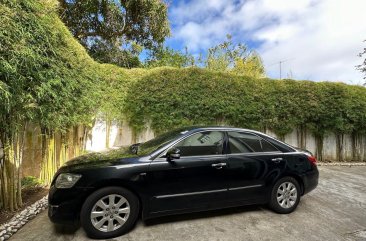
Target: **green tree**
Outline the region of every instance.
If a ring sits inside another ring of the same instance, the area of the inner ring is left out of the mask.
[[[232,43],[232,36],[228,34],[227,36],[227,40],[222,43],[208,49],[207,57],[204,64],[207,69],[218,71],[230,71],[234,64],[237,59],[241,59],[246,57],[247,53],[247,47],[240,43],[236,45]]]
[[[263,63],[261,57],[255,52],[253,52],[244,58],[239,58],[235,60],[235,63],[233,68],[231,71],[232,73],[240,75],[245,75],[256,78],[260,78],[265,77],[265,71]]]
[[[184,67],[193,66],[195,65],[195,61],[194,57],[190,54],[189,55],[188,50],[186,47],[184,53],[181,52],[168,47],[159,47],[152,51],[151,51],[149,56],[145,64],[146,67],[153,67],[168,66],[180,68]]]
[[[167,4],[161,0],[122,0],[118,1],[112,0],[59,0],[60,4],[59,13],[61,18],[71,31],[76,38],[87,48],[91,55],[100,61],[117,64],[121,66],[133,65],[137,63],[135,54],[126,53],[131,51],[127,49],[115,52],[117,48],[123,48],[123,46],[132,42],[136,43],[147,49],[151,49],[164,42],[165,38],[170,35],[170,28],[167,13]],[[96,51],[101,46],[102,50]],[[124,40],[121,45],[120,39]]]
[[[114,64],[121,67],[128,68],[136,68],[141,66],[141,63],[139,59],[139,55],[142,51],[142,47],[135,43],[130,44],[124,48],[122,48],[122,41],[118,40],[116,42],[112,43],[102,39],[98,39],[90,46],[89,50],[89,54],[97,61],[101,63],[109,63]]]
[[[249,51],[246,45],[240,43],[235,45],[232,41],[232,36],[227,34],[227,40],[220,44],[208,49],[206,60],[204,61],[204,65],[207,69],[224,72],[229,72],[240,75],[245,75],[258,78],[265,76],[265,70],[262,61],[260,57],[257,53],[253,51]]]
[[[365,74],[364,80],[365,78],[366,80],[366,58],[365,56],[365,58],[362,63],[362,64],[356,66],[358,70],[359,70],[363,73]],[[365,54],[366,57],[366,49],[365,47],[363,50],[363,52],[359,53],[359,57],[361,57],[362,58]],[[366,82],[364,84],[366,87]],[[366,40],[363,41],[366,42]]]

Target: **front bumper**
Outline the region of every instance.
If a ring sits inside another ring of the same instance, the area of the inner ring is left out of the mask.
[[[49,203],[48,214],[50,220],[55,223],[62,224],[74,224],[78,222],[81,208],[84,201],[89,194],[91,190],[86,188],[80,188],[76,187],[68,189],[58,189],[53,186],[52,185],[49,192],[48,203]]]
[[[48,210],[48,214],[49,218],[53,223],[62,224],[74,224],[78,222],[79,218],[78,213],[80,212],[76,211],[74,212],[64,205],[49,205]]]

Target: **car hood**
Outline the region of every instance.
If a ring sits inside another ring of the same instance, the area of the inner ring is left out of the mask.
[[[74,158],[65,163],[62,168],[70,170],[70,169],[93,168],[97,167],[110,166],[115,165],[128,164],[135,160],[138,155],[131,153],[127,147],[121,147],[123,148],[114,149],[101,152],[91,152]]]

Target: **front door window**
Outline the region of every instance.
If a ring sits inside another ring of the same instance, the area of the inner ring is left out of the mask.
[[[176,144],[175,147],[179,149],[182,156],[193,156],[214,155],[219,155],[223,153],[223,145],[224,137],[223,132],[217,131],[205,131],[203,132],[196,133],[190,136]]]

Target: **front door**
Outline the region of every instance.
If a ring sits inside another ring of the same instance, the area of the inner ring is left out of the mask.
[[[207,208],[225,200],[227,190],[225,186],[222,174],[227,161],[226,157],[223,153],[224,132],[218,131],[204,131],[190,135],[172,147],[180,149],[181,158],[169,161],[163,156],[156,158],[151,164],[147,176],[150,193],[149,212],[152,213],[179,210],[201,208]]]

